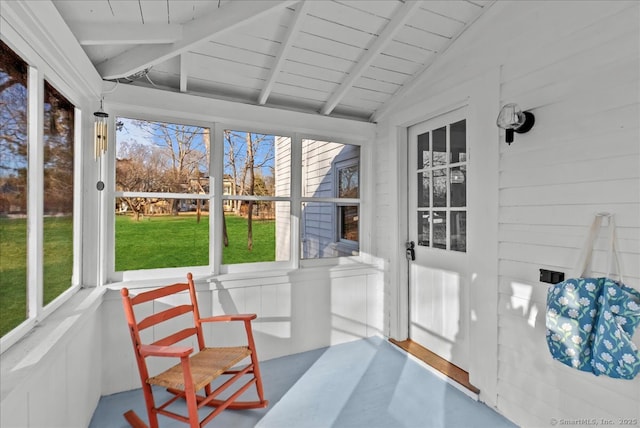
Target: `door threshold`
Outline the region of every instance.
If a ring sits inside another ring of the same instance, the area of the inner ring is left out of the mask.
[[[441,373],[458,384],[475,394],[479,394],[480,390],[474,386],[469,381],[469,374],[459,367],[446,360],[415,342],[410,339],[400,341],[389,338],[389,341],[405,351]]]

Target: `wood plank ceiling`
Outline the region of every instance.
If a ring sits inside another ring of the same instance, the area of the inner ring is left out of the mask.
[[[387,112],[396,100],[409,91],[413,82],[492,4],[493,0],[305,0],[212,0],[53,0],[54,4],[104,79],[243,102],[374,122]]]

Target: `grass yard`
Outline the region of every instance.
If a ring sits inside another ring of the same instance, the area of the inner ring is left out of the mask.
[[[25,320],[27,315],[27,293],[26,286],[27,264],[27,230],[26,219],[14,219],[0,218],[0,314],[0,336],[2,336]],[[71,217],[46,217],[44,221],[44,242],[43,247],[45,264],[43,268],[44,304],[49,303],[70,286],[73,266],[73,226]]]
[[[116,271],[189,266],[209,265],[209,218],[205,216],[197,223],[195,213],[177,216],[164,216],[146,217],[137,222],[128,216],[116,216]],[[0,218],[0,337],[25,320],[27,312],[26,278],[27,274],[27,228],[26,219],[14,219]],[[44,303],[47,304],[70,286],[73,266],[73,226],[71,217],[46,217],[44,221]],[[247,219],[236,216],[226,216],[227,231],[229,239],[229,247],[223,247],[223,264],[232,264],[275,260],[275,220],[253,220],[253,251],[247,250]]]
[[[138,221],[128,216],[116,216],[116,271],[187,266],[201,266],[209,264],[209,218],[205,216],[197,223],[195,213],[176,216],[160,216],[146,217]],[[226,221],[229,246],[223,248],[223,264],[243,263],[275,260],[275,220],[253,220],[253,251],[247,250],[247,219],[238,216],[226,215]]]

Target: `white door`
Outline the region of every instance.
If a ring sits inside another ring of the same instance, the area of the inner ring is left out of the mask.
[[[467,188],[468,154],[465,109],[463,108],[437,117],[410,127],[408,134],[408,228],[409,243],[414,242],[415,260],[409,262],[409,338],[464,370],[468,370],[468,314],[467,229]]]

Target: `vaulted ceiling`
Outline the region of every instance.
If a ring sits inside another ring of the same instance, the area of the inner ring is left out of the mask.
[[[399,97],[411,90],[412,82],[435,62],[451,44],[492,4],[494,0],[305,0],[210,0],[52,0],[103,79],[125,84],[142,85],[236,101],[376,122]]]

